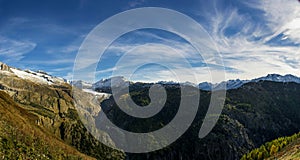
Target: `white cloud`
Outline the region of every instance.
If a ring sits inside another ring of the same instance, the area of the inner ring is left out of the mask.
[[[261,15],[257,15],[254,19],[250,13],[245,14],[236,6],[230,5],[223,7],[218,6],[217,1],[212,2],[213,6],[204,12],[200,12],[201,17],[207,17],[205,26],[212,38],[216,43],[223,57],[225,63],[225,67],[232,68],[232,70],[227,70],[226,75],[226,79],[250,79],[262,76],[271,73],[300,75],[299,71],[300,67],[300,49],[299,45],[289,45],[284,46],[279,43],[271,44],[267,43],[272,39],[282,34],[284,35],[280,40],[285,41],[290,40],[296,44],[300,44],[300,33],[299,29],[300,25],[300,6],[297,1],[285,1],[276,0],[272,1],[264,1],[255,3],[243,2],[248,7],[255,10],[258,14],[264,13]],[[152,51],[147,48],[139,48],[136,52],[131,54],[132,58],[117,68],[119,70],[132,68],[133,65],[137,64],[141,61],[138,57],[148,60],[150,62],[159,59],[159,56],[163,58],[162,60],[169,60],[169,62],[178,62],[173,69],[174,71],[182,69],[180,67],[181,54],[185,58],[198,62],[202,61],[198,54],[189,44],[170,39],[164,38],[156,34],[144,32],[138,32],[146,36],[161,40],[161,46],[157,45],[151,47]],[[150,76],[150,77],[145,74],[143,76],[148,82],[152,76],[152,81],[165,80],[175,80],[170,77],[170,72],[161,70]],[[124,43],[126,44],[119,43],[109,47],[116,53],[124,53],[138,46],[139,44]],[[210,81],[209,72],[203,67],[196,67],[192,69],[197,75],[199,81]],[[84,64],[89,64],[94,61],[85,56]],[[109,68],[98,72],[102,73],[116,70],[116,68]],[[94,37],[99,42],[106,42],[100,37]],[[204,45],[209,45],[210,49],[216,47],[206,42]],[[160,52],[160,55],[154,55],[151,51]],[[217,73],[216,66],[210,69]],[[171,46],[172,50],[164,48],[164,46]],[[184,25],[189,28],[193,31],[193,26]],[[204,39],[199,38],[199,42],[204,42]],[[118,57],[122,54],[116,54]],[[182,76],[189,80],[188,77]],[[258,10],[263,11],[258,13]]]
[[[134,8],[134,7],[142,5],[144,2],[145,4],[145,0],[133,0],[128,3],[128,4],[130,8]]]
[[[70,81],[74,80],[72,79],[73,77],[73,73],[72,72],[68,72],[67,75],[66,74],[63,78],[68,80],[72,80]]]
[[[265,39],[268,40],[276,36],[281,33],[285,34],[286,36],[292,40],[297,42],[300,43],[300,7],[299,2],[295,0],[274,0],[270,1],[262,1],[258,4],[251,6],[262,10],[265,12],[264,16],[269,27],[269,29],[273,31],[273,34]]]
[[[25,54],[31,51],[36,47],[36,43],[28,41],[20,41],[11,39],[6,37],[0,36],[0,56],[4,57],[6,62],[10,62],[12,61],[17,62],[24,58]]]
[[[96,71],[96,74],[99,74],[111,72],[116,70],[118,68],[116,67],[111,67],[113,68],[103,69],[105,70],[100,70]]]
[[[62,47],[53,48],[49,48],[47,51],[48,54],[57,54],[61,53],[66,54],[76,53],[78,50],[80,46],[80,44],[69,44],[71,45],[67,45]]]
[[[285,36],[282,40],[290,40],[296,44],[300,42],[300,23],[299,19],[300,13],[300,4],[296,1],[287,1],[275,0],[273,1],[261,1],[257,3],[244,2],[249,7],[263,11],[261,22],[256,21],[248,14],[244,14],[238,11],[239,8],[228,5],[226,9],[216,6],[217,3],[215,3],[213,12],[206,12],[209,23],[208,31],[216,42],[222,54],[225,66],[237,69],[240,72],[226,72],[226,79],[249,79],[261,76],[264,76],[269,73],[288,74],[300,75],[299,71],[300,67],[300,52],[299,45],[282,46],[279,42],[271,45],[266,42],[282,34]],[[226,29],[237,29],[236,33],[226,35]]]
[[[23,61],[29,64],[42,65],[40,64],[55,65],[67,64],[74,63],[75,59],[73,58],[64,58],[64,59],[44,60],[29,60]]]
[[[190,50],[186,48],[182,49],[176,45],[167,45],[163,43],[149,43],[143,45],[137,46],[126,53],[122,57],[114,67],[113,70],[113,76],[117,76],[122,75],[129,79],[133,76],[133,80],[137,80],[158,81],[163,80],[184,81],[197,82],[197,73],[194,68],[190,66],[190,62],[189,58],[193,58],[193,62],[198,56],[198,62],[203,62],[200,57],[194,50]],[[197,67],[207,71],[205,74],[208,78],[210,73],[203,67]],[[148,68],[147,68],[149,64],[153,64]],[[185,44],[183,43],[178,43],[179,44]],[[111,69],[108,70],[111,71]]]

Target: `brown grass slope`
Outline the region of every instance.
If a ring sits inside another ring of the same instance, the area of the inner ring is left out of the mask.
[[[34,122],[38,119],[34,115],[30,114],[19,106],[4,92],[0,90],[0,159],[94,159],[79,152],[74,148],[66,144],[62,141],[44,131],[38,126]]]
[[[274,156],[270,157],[269,160],[275,160],[273,159],[280,160],[300,160],[300,138],[299,138],[293,142],[285,147],[278,153]]]

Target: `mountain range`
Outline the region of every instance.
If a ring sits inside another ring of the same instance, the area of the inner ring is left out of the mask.
[[[250,80],[240,80],[240,79],[224,81],[219,83],[213,84],[209,82],[202,82],[198,84],[199,85],[190,82],[186,82],[182,83],[171,81],[162,81],[156,82],[156,84],[173,85],[187,85],[197,87],[202,90],[208,91],[215,90],[223,89],[225,84],[227,90],[236,89],[240,87],[245,84],[252,82],[270,81],[277,82],[281,82],[286,83],[291,82],[300,83],[300,78],[296,76],[289,74],[283,76],[278,74],[269,74],[266,76],[257,78]],[[125,83],[133,83],[135,82],[130,82],[123,77],[121,76],[116,76],[118,77],[114,77],[106,79],[102,79],[94,84],[82,81],[83,80],[73,81],[72,80],[71,84],[79,88],[84,88],[96,90],[100,91],[104,91],[111,87],[111,81],[115,81],[112,83],[117,85],[115,87],[127,86],[129,85]],[[155,83],[151,83],[149,84],[153,84]]]
[[[121,77],[102,80],[94,84],[81,81],[69,82],[61,78],[49,75],[42,71],[20,70],[0,62],[0,159],[107,159],[131,159],[136,160],[143,159],[156,159],[160,160],[169,159],[222,159],[229,160],[242,158],[245,154],[262,145],[279,137],[291,135],[300,131],[300,98],[299,100],[300,90],[299,78],[291,75],[282,76],[274,74],[248,81],[237,80],[225,82],[231,86],[239,86],[232,88],[228,87],[225,103],[221,116],[213,130],[204,139],[199,139],[198,134],[207,111],[210,101],[211,92],[203,89],[200,90],[201,94],[197,115],[190,127],[183,136],[169,146],[161,150],[142,154],[125,153],[108,147],[99,142],[93,135],[99,135],[114,146],[114,140],[110,135],[96,128],[101,122],[101,113],[105,113],[110,120],[119,127],[135,132],[144,132],[156,130],[168,124],[177,113],[180,102],[180,84],[175,82],[157,82],[164,85],[168,96],[164,108],[152,118],[142,119],[130,117],[120,110],[114,99],[110,94],[110,84],[116,84],[122,89],[123,85],[129,85],[130,91],[130,96],[126,95],[121,96],[124,101],[131,97],[134,102],[141,106],[145,106],[151,102],[148,95],[149,89],[153,83],[132,83]],[[86,125],[84,121],[81,121],[80,116],[84,116],[95,123]],[[198,85],[184,83],[193,90],[199,90]],[[154,140],[148,144],[157,144]],[[93,134],[86,129],[92,129]],[[130,140],[124,137],[125,142]],[[287,146],[294,149],[298,147]]]
[[[242,80],[238,79],[234,80],[230,80],[223,82],[215,84],[212,84],[208,82],[199,83],[199,88],[203,90],[207,90],[208,91],[213,89],[217,90],[222,87],[220,86],[226,85],[226,89],[228,90],[231,89],[235,89],[240,87],[245,84],[252,82],[268,81],[279,82],[287,83],[290,82],[300,83],[300,78],[296,76],[289,74],[283,76],[278,74],[269,74],[266,76],[257,78],[250,80]]]

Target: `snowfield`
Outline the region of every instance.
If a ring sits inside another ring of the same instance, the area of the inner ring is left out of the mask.
[[[104,93],[100,93],[95,91],[91,89],[82,89],[84,92],[92,94],[95,96],[99,97],[104,96],[105,99],[110,97],[111,95],[112,94]]]
[[[53,77],[44,73],[41,73],[28,70],[24,71],[19,70],[14,68],[10,68],[11,71],[17,76],[23,79],[29,80],[36,83],[46,84],[50,85],[55,84],[59,84],[64,83],[64,80],[60,78]]]

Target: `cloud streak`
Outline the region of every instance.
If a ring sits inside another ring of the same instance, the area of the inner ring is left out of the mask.
[[[215,42],[223,58],[225,65],[227,79],[249,79],[262,76],[271,73],[300,75],[299,71],[300,67],[300,4],[296,0],[248,1],[231,1],[213,0],[211,1],[199,1],[203,4],[197,6],[192,3],[184,7],[180,6],[178,8],[187,14],[191,12],[185,8],[197,8],[198,10],[190,15],[204,27]],[[1,27],[0,34],[0,57],[2,61],[11,62],[15,65],[19,62],[36,65],[47,71],[53,72],[53,74],[66,74],[71,72],[71,67],[73,66],[76,54],[85,36],[92,27],[96,25],[96,22],[87,24],[75,23],[66,24],[53,20],[25,17],[16,17],[5,20]],[[164,31],[142,31],[138,30],[128,36],[123,40],[114,42],[108,49],[107,54],[100,58],[105,64],[99,63],[100,67],[96,74],[103,78],[108,77],[113,71],[132,67],[140,61],[134,57],[129,63],[116,67],[113,65],[126,52],[136,47],[149,43],[156,43],[160,45],[151,46],[152,50],[140,48],[136,53],[131,53],[136,57],[146,58],[149,62],[160,57],[149,54],[153,51],[160,52],[162,57],[170,62],[178,62],[173,64],[179,71],[180,65],[181,55],[193,65],[193,69],[201,81],[210,81],[205,68],[209,67],[213,70],[217,70],[219,66],[213,65],[209,59],[206,65],[202,58],[189,43],[179,39],[175,36],[165,36]],[[150,69],[138,73],[148,81],[172,80],[169,72],[162,68],[156,68],[152,66],[153,74]],[[127,8],[133,8],[147,3],[151,4],[153,2],[142,0],[138,0],[128,3],[123,3]],[[102,45],[105,40],[100,37],[95,37],[95,43]],[[87,56],[84,60],[82,64],[89,64],[95,60]],[[114,33],[115,29],[122,25],[109,28],[107,34]],[[11,37],[27,37],[26,40],[11,39]],[[192,33],[192,27],[187,24],[181,24],[185,27],[190,27]],[[170,46],[172,50],[166,49],[162,46]],[[212,44],[209,48],[216,48]],[[55,71],[54,67],[60,68]],[[42,55],[36,58],[35,55]],[[71,77],[69,73],[67,77]],[[95,75],[88,75],[92,77]]]
[[[269,73],[274,73],[285,74],[289,73],[299,76],[300,63],[299,37],[300,39],[299,29],[300,25],[299,20],[300,6],[297,1],[283,1],[279,0],[269,1],[262,1],[254,3],[248,2],[243,2],[244,6],[252,11],[246,12],[242,12],[240,7],[232,5],[220,5],[220,1],[216,0],[212,2],[213,11],[209,11],[197,13],[199,15],[206,15],[208,24],[206,27],[208,31],[215,41],[216,41],[224,60],[226,67],[234,68],[240,71],[239,73],[227,72],[227,79],[237,79],[235,78],[250,79],[256,77],[263,76]],[[283,42],[288,40],[290,41],[289,45],[282,45]]]
[[[19,41],[11,39],[6,37],[0,36],[0,56],[4,58],[6,62],[17,62],[24,58],[25,54],[29,53],[30,52],[36,47],[36,43],[28,41]]]
[[[275,1],[262,1],[258,4],[250,5],[251,6],[260,9],[264,11],[264,17],[266,21],[268,26],[273,33],[271,36],[267,37],[266,41],[272,38],[273,38],[279,34],[282,33],[292,40],[297,42],[300,43],[300,33],[299,35],[300,29],[300,6],[298,1],[273,0]]]

